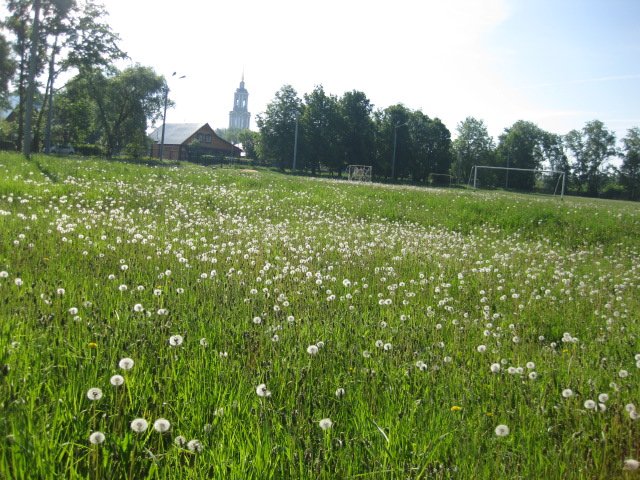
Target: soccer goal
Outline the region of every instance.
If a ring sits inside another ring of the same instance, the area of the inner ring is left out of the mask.
[[[353,181],[372,182],[372,166],[364,165],[348,165],[348,180]]]
[[[539,193],[546,193],[554,196],[559,195],[563,200],[565,190],[566,180],[566,172],[547,169],[528,169],[512,167],[505,167],[474,165],[470,173],[469,184],[473,181],[473,188],[477,189],[480,185],[488,187],[503,187],[506,189],[512,188]],[[484,175],[484,179],[480,178],[484,170],[489,172],[495,175]]]

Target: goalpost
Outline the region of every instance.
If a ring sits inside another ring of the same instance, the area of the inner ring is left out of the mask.
[[[565,172],[561,171],[546,169],[528,169],[512,167],[500,167],[494,166],[474,165],[470,174],[469,185],[471,181],[471,177],[473,177],[473,188],[477,189],[477,181],[478,169],[497,170],[506,171],[508,183],[508,172],[511,171],[530,172],[536,174],[554,174],[558,175],[553,194],[555,197],[560,187],[560,199],[563,199],[565,190],[566,180],[566,176]]]
[[[348,181],[355,181],[372,182],[372,166],[368,165],[348,165]]]

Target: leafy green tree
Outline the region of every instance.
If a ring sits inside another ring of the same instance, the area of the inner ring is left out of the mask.
[[[238,137],[239,142],[241,143],[245,152],[247,158],[252,159],[258,162],[261,160],[260,149],[261,136],[259,132],[255,132],[248,129],[244,129],[239,132]]]
[[[472,169],[474,165],[493,165],[495,161],[495,144],[492,137],[489,134],[486,126],[483,121],[472,117],[468,117],[456,126],[457,137],[453,142],[453,149],[454,159],[452,167],[452,173],[458,180],[458,182],[464,182],[469,178]]]
[[[499,137],[499,144],[497,148],[497,155],[498,165],[505,167],[528,169],[539,169],[543,160],[543,155],[541,146],[545,132],[531,122],[518,120]],[[506,187],[529,191],[535,187],[535,174],[531,172],[507,171],[503,176]]]
[[[634,127],[628,130],[626,137],[622,139],[623,147],[623,153],[621,154],[623,161],[619,170],[620,182],[630,199],[635,200],[640,200],[640,127]]]
[[[376,128],[375,143],[376,152],[374,168],[374,174],[388,178],[396,179],[408,173],[409,156],[411,145],[407,126],[412,112],[400,103],[375,112],[374,119]]]
[[[342,119],[342,130],[340,133],[340,142],[344,153],[344,157],[346,164],[358,165],[372,165],[375,148],[375,125],[372,116],[373,106],[363,92],[353,90],[344,94],[339,100],[339,108]]]
[[[336,172],[340,174],[344,168],[344,153],[339,142],[342,126],[342,119],[337,98],[332,95],[327,95],[320,84],[309,94],[305,94],[304,99],[305,104],[300,120],[304,142],[302,152],[303,164],[315,174],[321,164],[326,166],[332,173]]]
[[[257,116],[257,124],[261,134],[262,145],[262,153],[265,159],[276,162],[279,168],[283,170],[292,166],[294,147],[294,140],[296,124],[296,120],[303,110],[302,103],[295,90],[291,85],[284,85],[275,95],[274,99],[268,104],[265,113]]]
[[[584,187],[590,196],[597,196],[599,192],[602,174],[601,169],[608,158],[617,154],[615,146],[616,141],[615,134],[607,129],[603,122],[594,120],[587,123],[581,131],[573,130],[564,137],[566,147],[571,151],[574,159],[574,173],[580,192]]]
[[[9,82],[13,76],[16,66],[12,53],[10,45],[4,35],[0,34],[0,108],[7,106],[7,98]]]

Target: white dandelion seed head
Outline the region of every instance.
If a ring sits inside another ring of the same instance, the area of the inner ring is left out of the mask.
[[[113,375],[110,379],[110,383],[114,386],[119,386],[123,385],[125,380],[123,379],[125,378],[120,375]]]
[[[537,373],[535,371],[531,371],[533,372],[530,372],[528,376],[530,380],[534,380],[537,379]]]
[[[510,366],[509,368],[508,366],[507,372],[512,375],[515,375],[517,372],[517,368],[512,366]]]
[[[385,343],[383,346],[384,351],[391,351],[393,348],[392,344],[390,343]]]
[[[153,427],[156,431],[160,433],[164,433],[168,431],[169,430],[171,425],[169,421],[168,420],[163,418],[159,418],[154,422]]]
[[[570,389],[567,388],[562,391],[562,396],[565,398],[569,398],[573,396],[574,394],[574,392]]]
[[[89,438],[90,443],[95,445],[102,444],[105,440],[105,436],[102,432],[98,431],[92,432]]]
[[[635,409],[631,411],[630,410],[629,415],[630,419],[635,421],[636,420],[640,417],[640,415]]]
[[[498,425],[495,429],[495,434],[499,437],[504,437],[508,435],[509,435],[510,431],[509,427],[507,425],[501,424],[502,425]]]
[[[597,406],[595,401],[591,400],[592,399],[588,399],[586,400],[585,400],[584,404],[583,404],[585,408],[589,410],[596,409]]]
[[[127,357],[120,359],[119,364],[118,363],[120,369],[127,371],[132,369],[134,365],[134,361],[130,358]]]
[[[143,311],[144,310],[144,306],[143,308],[142,304],[135,304],[133,308],[134,312],[138,312],[138,313]]]
[[[141,433],[145,431],[148,427],[148,422],[143,418],[136,418],[130,423],[131,430],[137,433]]]
[[[0,278],[8,278],[9,275],[7,271],[0,271]]]
[[[318,341],[316,344],[316,346],[320,349],[324,348],[325,344],[325,342],[323,341]]]
[[[378,348],[382,348],[384,346],[384,342],[382,340],[378,340],[375,342],[375,346]]]
[[[625,405],[625,410],[628,412],[635,411],[636,409],[635,405],[633,403],[629,403]]]
[[[262,323],[262,318],[258,316],[254,317],[253,320],[252,320],[254,324],[258,325]]]
[[[501,369],[501,365],[498,363],[493,363],[490,368],[491,372],[494,373],[498,373]]]
[[[629,374],[627,370],[622,369],[618,372],[618,376],[621,378],[627,378]]]
[[[632,459],[625,459],[624,462],[623,470],[634,471],[634,470],[638,470],[640,467],[640,463],[638,460]]]
[[[326,431],[327,430],[331,429],[333,425],[333,423],[330,418],[324,418],[318,422],[321,429]]]
[[[315,345],[309,345],[306,350],[309,355],[315,355],[317,354],[319,350],[317,346]]]
[[[335,392],[335,396],[338,398],[340,398],[344,397],[346,393],[344,388],[340,387],[341,388],[337,388]]]
[[[174,335],[169,338],[169,343],[172,347],[176,347],[181,346],[184,340],[182,336],[180,335]]]
[[[71,315],[77,315],[78,311],[78,308],[74,307],[70,307],[72,308],[69,308],[68,313]]]
[[[535,363],[533,362],[527,362],[526,364],[526,368],[530,370],[534,369],[535,367]]]
[[[602,393],[598,395],[598,401],[601,403],[606,403],[609,399],[609,395],[605,393]]]
[[[90,388],[87,392],[87,396],[89,400],[96,401],[94,400],[99,400],[102,398],[103,394],[102,390],[100,388],[94,387],[95,388]]]
[[[19,287],[23,285],[23,282],[21,278],[16,278],[14,281],[15,285]]]
[[[59,288],[56,290],[56,294],[60,296],[63,296],[65,293],[65,289],[63,288]]]
[[[183,448],[187,445],[187,441],[185,437],[181,435],[179,435],[174,438],[174,444],[179,447],[182,448]]]
[[[196,439],[191,439],[187,444],[187,448],[191,451],[196,453],[200,453],[203,449],[202,445],[200,441]]]
[[[486,346],[484,345],[480,345],[475,349],[480,353],[484,353],[486,350]]]
[[[208,342],[206,338],[202,337],[199,342],[202,347],[206,347],[208,346]]]
[[[363,357],[366,358],[370,358],[371,355],[369,351],[365,350],[362,353]]]
[[[261,384],[256,387],[256,394],[260,397],[267,397],[271,396],[271,393],[267,388],[265,384]]]

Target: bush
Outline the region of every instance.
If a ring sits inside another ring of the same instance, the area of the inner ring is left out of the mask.
[[[76,153],[85,156],[103,156],[104,154],[102,147],[98,145],[94,144],[80,144],[75,146]]]

